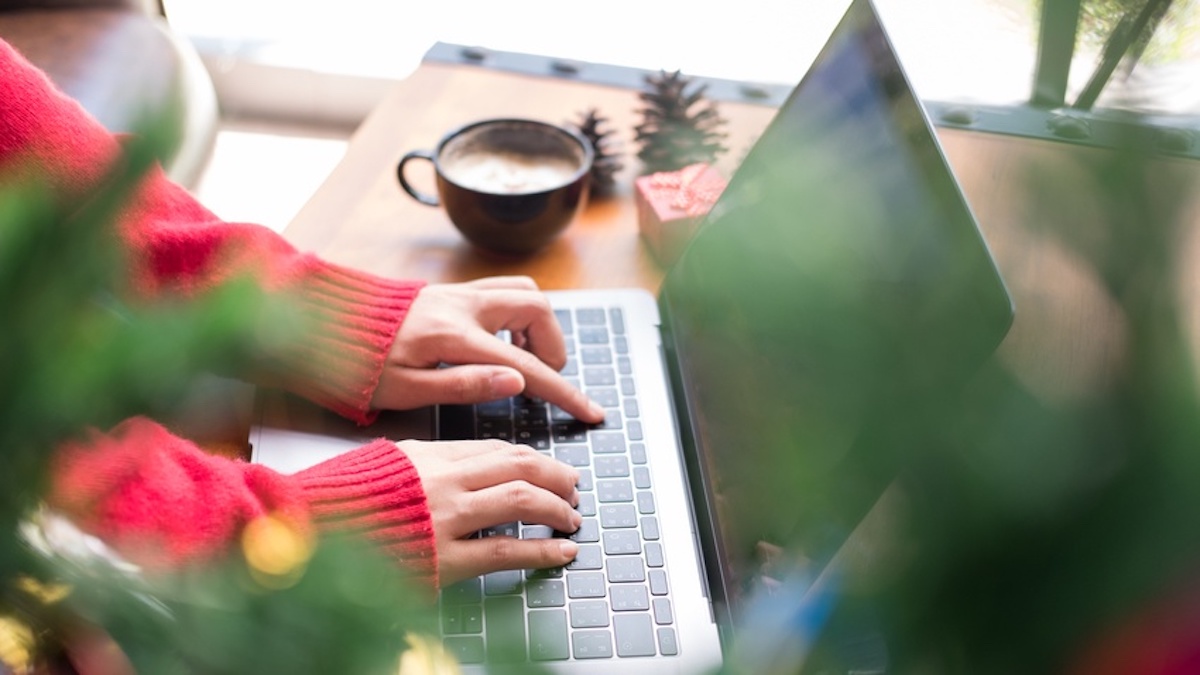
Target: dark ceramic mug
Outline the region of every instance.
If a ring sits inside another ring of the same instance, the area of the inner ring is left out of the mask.
[[[449,218],[469,242],[487,251],[508,255],[525,255],[545,247],[569,225],[586,201],[594,153],[591,143],[577,131],[531,119],[506,118],[477,121],[445,134],[434,150],[413,150],[404,155],[396,168],[400,187],[422,204],[444,208]],[[405,175],[406,165],[418,158],[434,164],[437,195],[428,194],[414,187]]]

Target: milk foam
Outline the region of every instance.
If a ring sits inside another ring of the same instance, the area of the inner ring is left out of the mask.
[[[516,153],[490,152],[459,156],[442,167],[447,178],[460,185],[477,191],[498,194],[517,194],[541,192],[559,187],[571,181],[578,171],[578,166],[560,157],[546,156],[533,157]]]

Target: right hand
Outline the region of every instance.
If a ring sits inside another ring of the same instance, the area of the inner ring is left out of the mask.
[[[398,445],[409,458],[421,479],[433,523],[442,587],[496,570],[558,567],[569,563],[578,553],[577,543],[565,538],[524,540],[501,536],[473,539],[467,537],[481,529],[516,521],[546,525],[560,532],[575,533],[582,520],[575,508],[580,500],[576,485],[579,479],[578,470],[527,447],[495,440],[444,442],[405,441]]]

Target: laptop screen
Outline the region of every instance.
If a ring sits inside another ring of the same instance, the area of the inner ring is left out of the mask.
[[[924,410],[991,353],[1011,324],[1012,305],[981,236],[870,3],[856,0],[811,68],[747,156],[684,255],[666,277],[660,297],[699,519],[714,602],[728,623],[760,587],[765,564],[821,565],[835,552],[894,477]]]

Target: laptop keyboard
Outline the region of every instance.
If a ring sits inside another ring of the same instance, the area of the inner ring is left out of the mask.
[[[603,425],[584,425],[554,406],[523,396],[471,406],[442,406],[439,410],[440,439],[495,438],[527,445],[578,468],[582,527],[568,537],[580,544],[578,557],[563,569],[500,571],[443,588],[440,598],[443,644],[463,663],[588,660],[679,654],[671,595],[660,538],[660,524],[653,493],[623,316],[618,308],[583,308],[555,311],[567,342],[568,362],[561,373],[607,409]],[[569,536],[537,524],[507,523],[476,534],[480,537],[508,536],[526,539]]]

